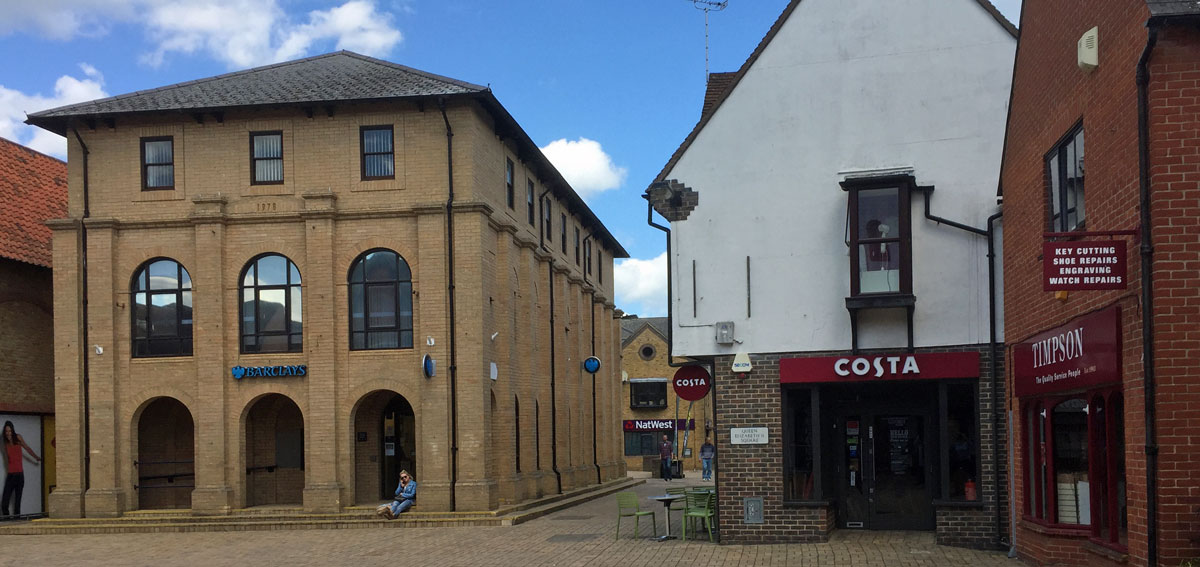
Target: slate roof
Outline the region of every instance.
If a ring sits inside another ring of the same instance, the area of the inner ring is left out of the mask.
[[[51,230],[43,223],[50,219],[67,217],[67,168],[64,162],[0,137],[0,257],[50,268],[52,255]]]
[[[521,159],[528,161],[548,185],[612,252],[614,258],[629,258],[628,253],[612,235],[496,98],[490,88],[438,75],[348,51],[330,53],[112,97],[36,112],[28,116],[27,123],[65,136],[72,120],[99,120],[139,114],[176,112],[183,113],[217,112],[228,109],[246,109],[270,106],[313,106],[337,103],[398,100],[402,99],[467,98],[475,100],[495,118],[497,132],[517,142]]]
[[[1200,15],[1200,1],[1194,0],[1146,0],[1147,7],[1149,8],[1152,17],[1160,17],[1190,15]]]
[[[628,346],[629,342],[635,337],[642,328],[649,326],[666,340],[668,332],[669,319],[666,317],[655,317],[643,318],[631,317],[620,319],[621,325],[621,335],[622,347]]]
[[[752,53],[731,79],[724,77],[720,77],[721,84],[717,85],[725,88],[717,92],[710,89],[715,99],[710,102],[707,94],[700,120],[673,154],[655,178],[653,183],[666,181],[666,175],[672,169],[720,106],[736,88],[742,78],[777,34],[802,0],[791,0]],[[974,0],[995,19],[997,23],[1015,38],[1019,36],[1017,28],[994,7],[989,0]]]
[[[335,52],[102,99],[64,106],[30,114],[28,122],[64,134],[66,117],[94,117],[144,112],[185,111],[191,112],[253,106],[307,104],[316,104],[341,101],[360,101],[453,95],[486,92],[488,88],[347,51]]]

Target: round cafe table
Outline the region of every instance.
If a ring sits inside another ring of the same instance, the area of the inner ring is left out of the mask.
[[[686,498],[686,496],[681,494],[677,495],[673,494],[665,494],[650,497],[662,503],[664,507],[664,513],[666,517],[666,533],[662,536],[655,538],[650,538],[661,542],[671,539],[676,539],[676,536],[670,535],[671,530],[670,519],[670,507],[672,503]]]

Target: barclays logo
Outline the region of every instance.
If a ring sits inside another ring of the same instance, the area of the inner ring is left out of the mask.
[[[274,377],[307,376],[307,365],[282,365],[280,366],[261,366],[251,367],[235,366],[231,368],[231,374],[235,380],[239,380],[245,377]]]

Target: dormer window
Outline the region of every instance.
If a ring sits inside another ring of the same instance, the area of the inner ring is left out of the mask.
[[[912,295],[911,274],[910,191],[912,178],[907,176],[891,176],[884,178],[849,179],[841,184],[848,193],[848,244],[850,248],[851,296],[882,295]]]

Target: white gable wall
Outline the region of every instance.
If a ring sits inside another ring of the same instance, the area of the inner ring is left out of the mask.
[[[844,244],[848,195],[838,185],[848,171],[911,167],[919,185],[935,185],[932,214],[982,228],[996,208],[995,199],[1015,41],[975,0],[803,0],[667,176],[699,192],[699,205],[686,221],[672,223],[674,355],[850,349],[850,320],[844,301],[850,290],[848,247]],[[924,197],[915,192],[912,200],[913,272],[916,346],[980,343],[988,339],[986,239],[923,218]],[[903,310],[863,311],[860,318],[860,348],[903,347],[907,343]],[[733,320],[740,346],[716,345],[712,323]],[[751,316],[747,318],[746,256],[751,264]]]

